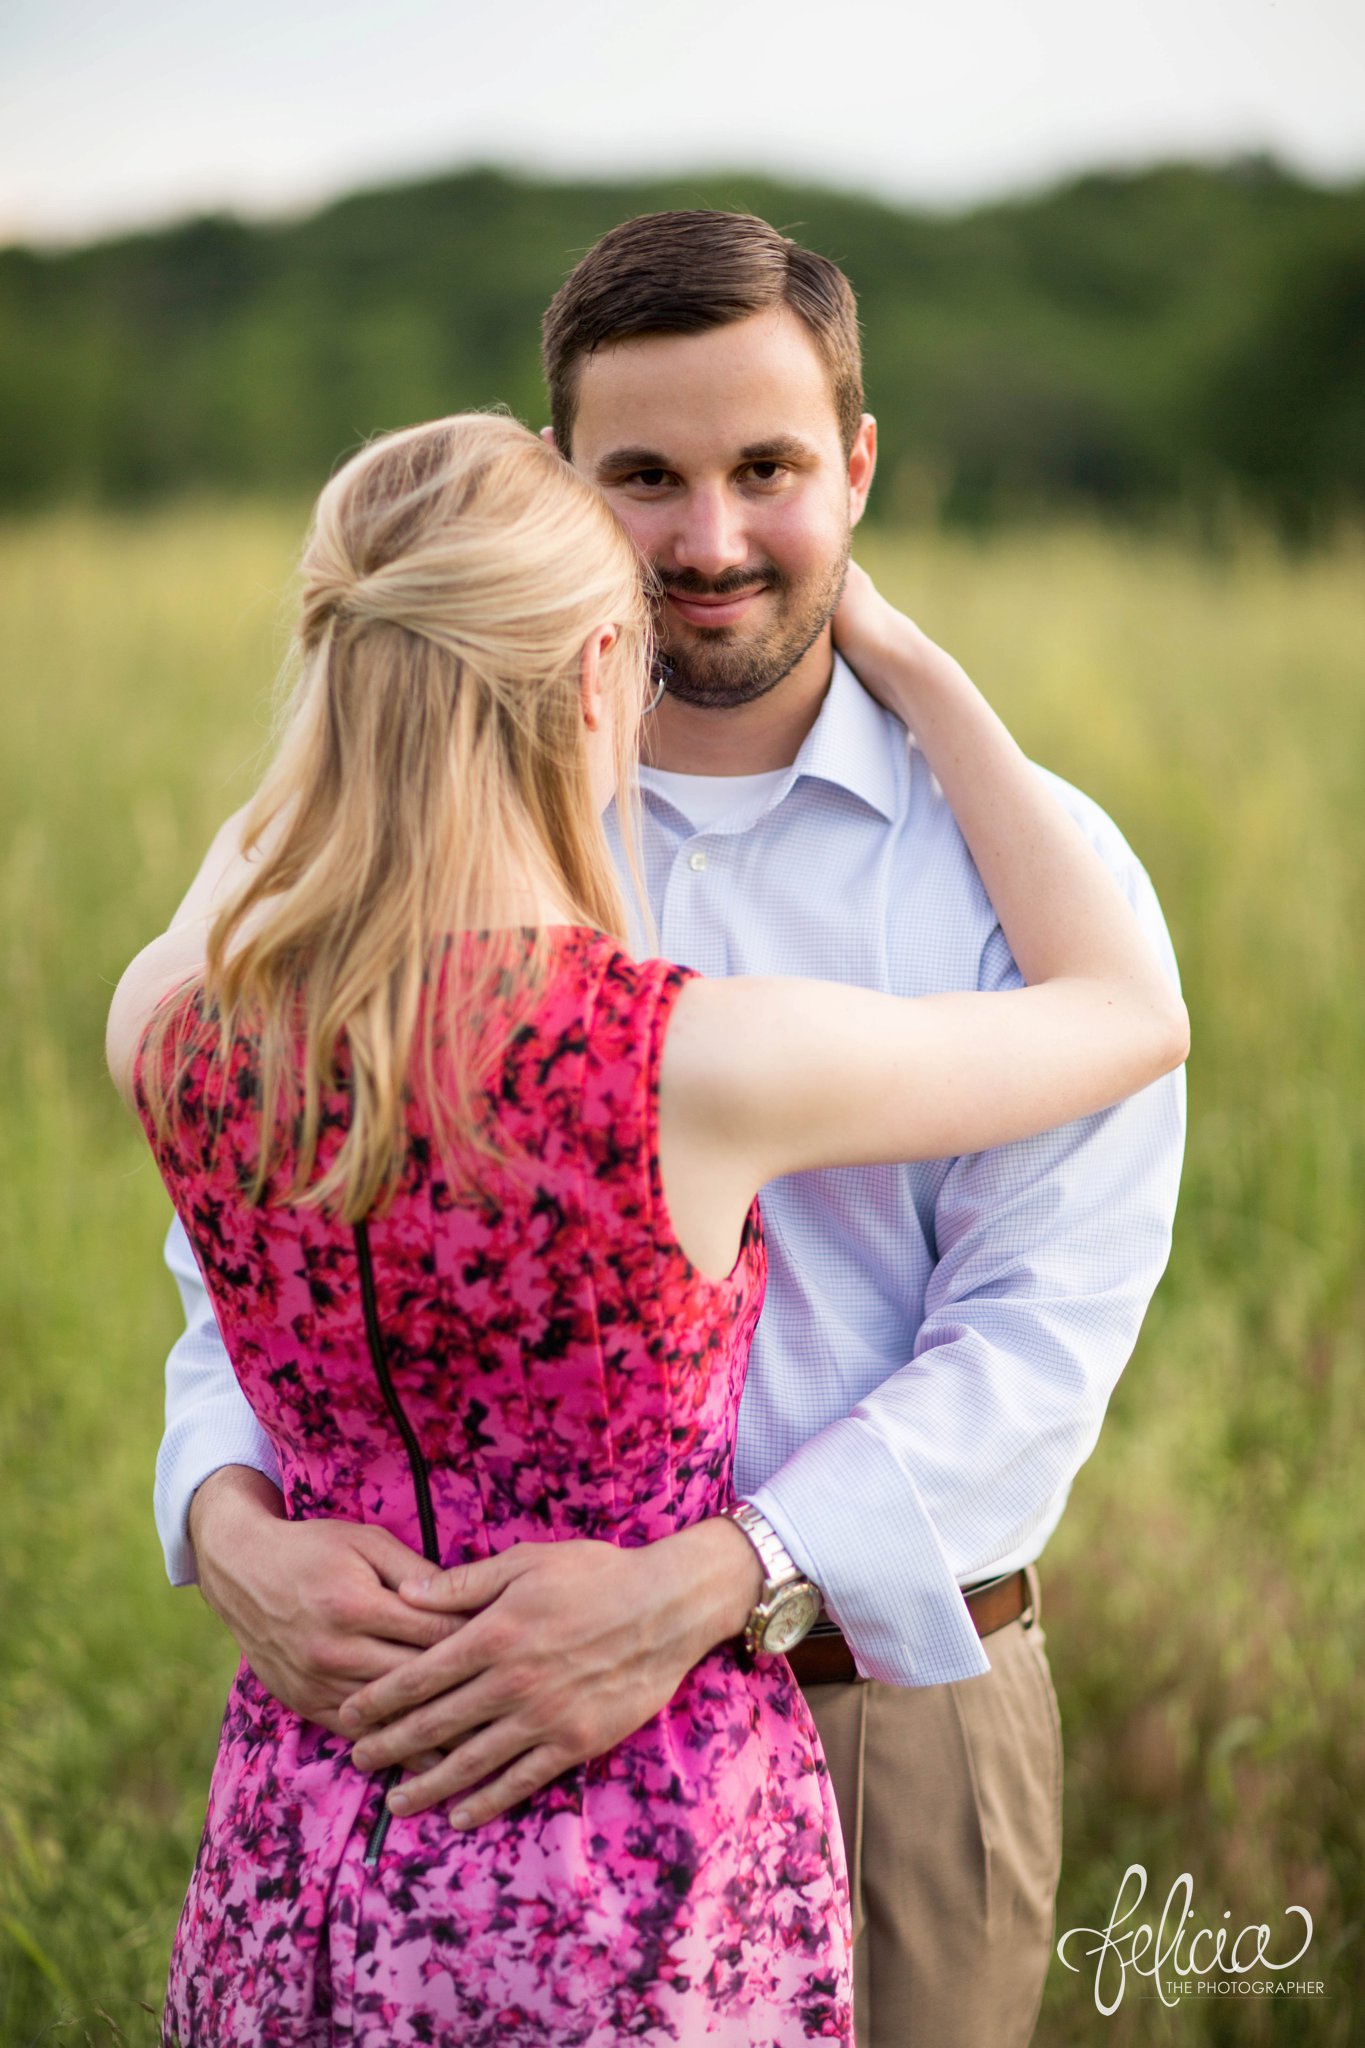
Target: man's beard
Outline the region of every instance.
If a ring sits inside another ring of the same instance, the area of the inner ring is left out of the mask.
[[[770,564],[763,571],[737,570],[710,583],[686,572],[658,577],[665,591],[684,597],[721,597],[752,589],[757,581],[775,598],[775,616],[762,636],[743,638],[738,628],[701,628],[692,633],[685,644],[661,631],[659,651],[669,694],[680,702],[707,708],[733,708],[753,702],[773,689],[809,651],[837,607],[846,577],[852,536],[823,577],[794,584]]]

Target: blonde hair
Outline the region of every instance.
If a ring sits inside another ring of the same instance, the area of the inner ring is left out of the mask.
[[[603,681],[614,696],[619,811],[636,883],[634,768],[650,663],[650,610],[642,561],[601,497],[551,448],[506,416],[457,415],[376,440],[345,465],[319,497],[302,561],[303,596],[295,643],[297,672],[280,747],[245,821],[243,848],[259,857],[211,927],[201,991],[224,1083],[236,1036],[247,1030],[259,1039],[261,1138],[248,1198],[259,1201],[289,1142],[296,1146],[292,1184],[281,1198],[326,1207],[354,1223],[393,1196],[408,1152],[407,1102],[418,1083],[444,1149],[473,1163],[497,1150],[483,1128],[480,1090],[544,977],[545,932],[489,931],[478,948],[444,942],[479,925],[488,904],[536,867],[557,874],[572,920],[626,940],[626,909],[592,790],[581,700],[581,649],[599,623],[618,627]],[[192,982],[157,1016],[143,1054],[144,1093],[163,1137],[194,1042]],[[325,1164],[319,1157],[324,1097],[337,1088],[344,1045],[351,1103],[343,1140]]]

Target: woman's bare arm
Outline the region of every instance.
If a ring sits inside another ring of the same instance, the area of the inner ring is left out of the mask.
[[[142,949],[122,975],[112,1000],[106,1031],[106,1056],[112,1079],[126,1103],[133,1108],[133,1075],[137,1049],[147,1026],[162,999],[203,969],[210,926],[221,904],[243,874],[245,857],[240,846],[245,809],[232,814],[218,830],[167,930]]]
[[[662,1074],[660,1146],[670,1209],[680,1239],[705,1270],[725,1271],[752,1192],[768,1180],[805,1168],[962,1155],[1055,1127],[1122,1099],[1181,1063],[1189,1047],[1184,1006],[1112,875],[957,663],[881,600],[863,577],[854,592],[858,623],[854,662],[862,681],[910,727],[953,810],[1027,987],[1015,992],[906,999],[822,982],[746,977],[692,983],[680,994],[667,1039]]]

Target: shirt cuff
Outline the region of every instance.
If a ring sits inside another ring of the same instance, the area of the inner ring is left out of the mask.
[[[763,1486],[746,1494],[771,1523],[802,1570],[822,1591],[826,1608],[849,1642],[860,1676],[902,1686],[941,1684],[987,1674],[991,1667],[938,1534],[921,1501],[915,1482],[876,1431],[855,1414],[831,1425],[799,1448]]]
[[[279,1463],[271,1441],[239,1397],[199,1402],[191,1420],[168,1427],[157,1458],[154,1511],[170,1584],[177,1586],[197,1584],[197,1565],[188,1534],[188,1514],[197,1488],[214,1472],[230,1464],[251,1467],[277,1486],[280,1482]]]

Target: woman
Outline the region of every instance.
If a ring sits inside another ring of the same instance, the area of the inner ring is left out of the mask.
[[[634,551],[596,494],[536,439],[503,419],[447,420],[375,443],[323,492],[306,556],[299,685],[282,749],[244,826],[222,834],[174,927],[129,968],[110,1016],[110,1067],[138,1111],[202,1266],[239,1379],[279,1450],[290,1513],[374,1520],[448,1564],[524,1542],[587,1535],[633,1546],[688,1528],[727,1505],[736,1409],[765,1274],[756,1190],[799,1168],[966,1153],[1078,1117],[1146,1084],[1185,1056],[1185,1016],[1114,884],[955,664],[936,653],[893,662],[871,587],[856,586],[842,637],[860,672],[914,730],[955,811],[1029,988],[910,1002],[822,983],[751,979],[712,983],[625,950],[625,912],[599,820],[614,789],[625,812],[648,683],[648,614]],[[725,1643],[692,1669],[667,1709],[626,1741],[485,1826],[461,1833],[440,1810],[406,1815],[349,1762],[346,1743],[274,1702],[243,1665],[229,1701],[203,1838],[172,1959],[166,2038],[189,2042],[543,2043],[851,2041],[848,1899],[837,1821],[814,1729],[784,1659],[748,1663]]]

